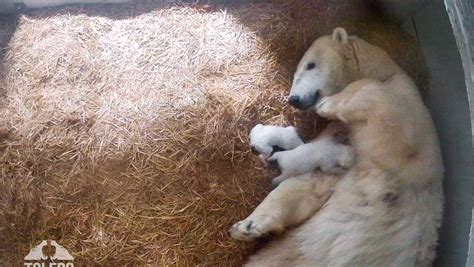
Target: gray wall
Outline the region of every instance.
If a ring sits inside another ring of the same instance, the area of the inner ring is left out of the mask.
[[[404,1],[386,0],[374,0],[377,5],[390,17],[402,24],[402,28],[417,38],[420,50],[423,55],[430,74],[430,88],[426,101],[434,120],[440,140],[444,164],[446,169],[444,182],[445,204],[443,222],[438,250],[438,256],[435,266],[457,267],[465,266],[474,267],[474,237],[471,229],[474,229],[473,214],[474,199],[473,140],[474,110],[468,99],[474,102],[473,81],[473,46],[474,41],[473,0],[408,0]]]
[[[432,114],[440,139],[444,162],[446,170],[444,183],[445,201],[443,224],[440,234],[440,245],[438,249],[438,257],[435,266],[474,266],[473,262],[467,263],[469,248],[472,219],[474,181],[473,176],[473,154],[472,109],[469,102],[469,93],[472,93],[472,83],[466,82],[471,80],[472,71],[468,69],[464,70],[462,59],[444,2],[440,0],[435,0],[428,3],[405,20],[404,28],[413,33],[417,37],[421,51],[424,56],[430,75],[430,88],[427,100],[427,104]],[[468,54],[463,54],[464,60],[472,61],[472,57]],[[449,4],[454,1],[445,1]]]
[[[471,130],[474,130],[474,60],[474,1],[460,0],[444,0],[453,30],[453,33],[460,53],[464,71],[468,97],[470,101]],[[474,188],[471,188],[471,208],[472,212],[471,217],[471,225],[469,246],[468,255],[466,266],[474,266]],[[474,131],[471,138],[474,143]],[[472,158],[470,162],[474,162]]]

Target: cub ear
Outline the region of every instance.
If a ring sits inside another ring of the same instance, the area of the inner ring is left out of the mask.
[[[332,36],[333,41],[339,42],[339,43],[343,44],[347,44],[348,40],[348,36],[346,31],[345,29],[341,27],[338,27],[334,29]]]

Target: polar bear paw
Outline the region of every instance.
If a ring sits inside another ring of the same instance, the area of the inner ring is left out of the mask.
[[[246,219],[236,223],[231,227],[229,231],[231,235],[234,239],[245,241],[250,241],[265,235],[271,232],[278,231],[282,228],[278,222],[272,216],[266,215],[260,215],[258,216],[251,216]]]
[[[321,116],[327,118],[333,118],[335,114],[334,115],[335,109],[335,105],[333,102],[331,97],[323,97],[316,106],[316,112]]]

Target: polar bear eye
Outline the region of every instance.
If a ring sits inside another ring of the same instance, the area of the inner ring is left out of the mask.
[[[313,62],[311,62],[306,65],[306,70],[310,70],[314,68],[315,68],[315,63]]]

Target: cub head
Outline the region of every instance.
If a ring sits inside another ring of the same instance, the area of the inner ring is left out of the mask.
[[[330,96],[342,90],[348,83],[346,75],[345,59],[342,52],[345,47],[349,46],[348,41],[348,36],[346,30],[342,28],[336,28],[331,35],[321,37],[314,41],[310,48],[306,51],[299,63],[294,77],[290,93],[288,100],[290,105],[302,110],[314,108],[319,99],[324,96]]]

